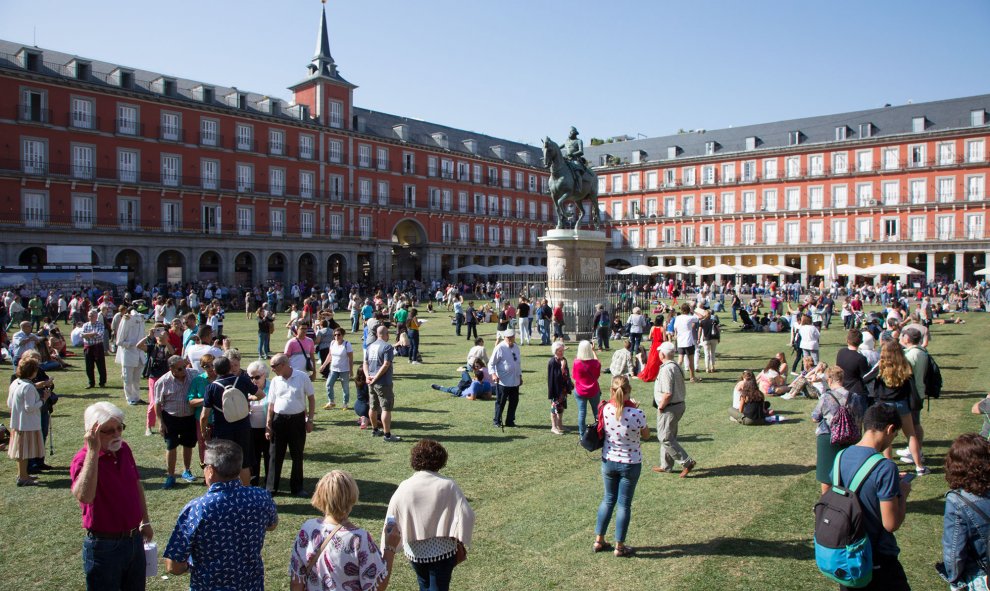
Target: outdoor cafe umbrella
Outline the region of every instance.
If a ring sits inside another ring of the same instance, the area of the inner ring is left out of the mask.
[[[780,273],[787,274],[796,274],[801,272],[801,269],[785,265],[773,265],[778,269]]]
[[[839,264],[836,268],[836,274],[839,276],[851,276],[864,275],[864,269],[850,264]],[[824,268],[818,271],[817,275],[825,275],[828,269]]]
[[[990,275],[990,268],[985,268],[975,272],[974,274],[978,276],[983,276]]]
[[[890,275],[913,274],[921,274],[922,271],[906,265],[891,263],[884,263],[865,268],[861,271],[863,275]]]
[[[716,274],[723,275],[736,275],[737,273],[736,267],[724,263],[709,267],[703,267],[697,274],[704,275],[712,275]]]
[[[654,274],[653,267],[645,265],[636,265],[623,270],[619,271],[619,274],[624,275],[650,275]]]

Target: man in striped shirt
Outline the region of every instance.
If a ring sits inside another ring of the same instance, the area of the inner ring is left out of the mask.
[[[106,386],[106,368],[104,343],[105,329],[104,322],[99,319],[99,315],[96,309],[91,309],[88,316],[89,320],[82,327],[86,373],[88,380],[88,389],[95,388],[94,365],[99,372],[99,386],[102,388]]]

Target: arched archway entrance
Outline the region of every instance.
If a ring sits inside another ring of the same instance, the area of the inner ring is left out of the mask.
[[[313,285],[316,281],[316,259],[311,253],[305,253],[300,256],[298,263],[298,279],[308,285]]]
[[[184,282],[185,278],[185,272],[184,267],[185,263],[184,256],[179,252],[175,250],[166,250],[159,254],[157,261],[157,275],[156,282],[159,284],[180,284]]]
[[[215,281],[219,280],[219,276],[221,264],[221,258],[219,254],[214,251],[206,251],[200,256],[198,272],[199,279],[205,281]]]
[[[392,239],[393,245],[393,260],[391,276],[393,280],[409,279],[422,280],[422,262],[426,252],[427,236],[423,227],[416,220],[407,219],[398,223],[393,231]]]
[[[346,260],[344,256],[339,254],[334,254],[329,257],[327,263],[327,281],[332,285],[340,284],[344,281],[346,272]]]
[[[280,253],[274,253],[268,257],[268,273],[267,280],[280,282],[284,281],[285,275],[284,277],[286,261],[285,257]]]
[[[118,267],[126,267],[128,274],[128,289],[132,288],[137,280],[140,271],[142,267],[141,255],[132,249],[125,249],[116,254],[114,261],[114,265]]]
[[[18,264],[22,266],[37,267],[41,267],[47,264],[47,253],[46,249],[39,247],[30,247],[21,252],[18,259]]]
[[[234,260],[234,273],[233,280],[235,285],[247,287],[254,286],[255,280],[254,272],[255,262],[255,258],[253,254],[249,252],[242,252],[237,254]]]
[[[612,259],[606,262],[606,266],[613,268],[617,270],[623,270],[630,267],[631,265],[627,260],[623,259]]]

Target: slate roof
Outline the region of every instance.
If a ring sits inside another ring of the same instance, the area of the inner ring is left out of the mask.
[[[866,139],[860,136],[860,124],[871,123],[873,139],[912,133],[913,118],[926,117],[926,132],[970,127],[970,113],[974,110],[990,111],[990,95],[976,96],[902,105],[714,130],[702,130],[667,136],[624,141],[594,146],[585,138],[585,156],[595,167],[603,164],[602,157],[606,154],[623,159],[623,164],[632,163],[635,150],[646,152],[639,162],[669,162],[694,157],[706,156],[706,142],[717,142],[716,156],[728,153],[746,152],[746,138],[758,137],[757,146],[750,153],[790,146],[789,132],[801,132],[800,146],[836,142],[836,127],[847,127],[846,141]],[[677,146],[678,152],[674,160],[668,159],[668,148]]]

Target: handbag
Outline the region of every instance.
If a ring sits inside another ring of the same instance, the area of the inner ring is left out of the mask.
[[[604,438],[599,428],[603,420],[602,411],[606,402],[601,402],[596,413],[596,422],[585,429],[585,433],[581,436],[580,445],[589,452],[592,452],[603,448]]]
[[[314,371],[312,356],[307,353],[301,344],[298,338],[295,339],[300,349],[300,351],[304,356],[306,364],[305,366],[307,374],[313,375]]]
[[[315,554],[310,558],[305,567],[305,571],[308,575],[312,570],[320,556],[322,555],[330,541],[334,538],[338,531],[342,528],[343,524],[341,523],[336,526],[324,540]]]
[[[463,543],[459,540],[457,540],[457,546],[455,554],[455,566],[460,564],[467,559],[467,552],[466,548]]]

